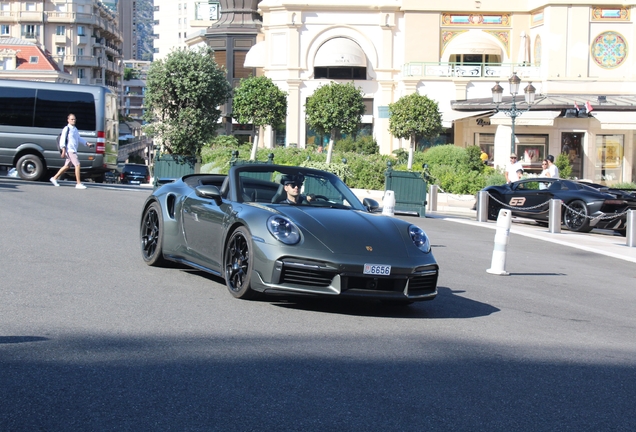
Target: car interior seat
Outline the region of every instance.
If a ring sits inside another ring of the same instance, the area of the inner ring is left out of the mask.
[[[283,201],[287,198],[287,195],[284,189],[284,185],[280,184],[277,191],[271,200],[271,203],[279,203]]]

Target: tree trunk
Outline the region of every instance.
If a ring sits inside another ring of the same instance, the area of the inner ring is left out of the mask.
[[[258,146],[258,142],[260,130],[260,127],[256,127],[256,132],[254,137],[254,141],[250,157],[250,160],[256,160],[256,154]]]
[[[412,168],[414,153],[415,142],[416,138],[413,134],[410,139],[410,144],[408,161],[407,168],[409,170],[413,169]]]
[[[328,150],[326,163],[329,165],[331,162],[332,154],[334,143],[336,133],[336,129],[332,129],[331,131]]]

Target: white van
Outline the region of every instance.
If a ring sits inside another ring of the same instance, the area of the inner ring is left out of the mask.
[[[91,148],[80,145],[78,149],[82,178],[92,178],[97,182],[103,182],[105,172],[116,169],[118,150],[118,125],[117,96],[107,88],[102,86],[38,82],[34,81],[0,80],[0,165],[15,167],[19,176],[27,180],[38,180],[48,178],[50,171],[56,171],[65,164],[60,155],[56,139],[67,124],[67,116],[71,113],[75,114],[80,135],[95,146]]]

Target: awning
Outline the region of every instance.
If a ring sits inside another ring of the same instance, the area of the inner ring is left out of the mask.
[[[459,35],[450,42],[443,51],[443,61],[448,61],[448,57],[452,54],[487,54],[502,55],[503,52],[501,47],[493,36],[486,34],[479,30],[470,30],[465,33]]]
[[[265,66],[265,56],[266,48],[265,41],[261,41],[252,46],[246,55],[243,67],[250,68],[259,68]]]
[[[561,110],[555,111],[534,111],[530,110],[523,113],[515,118],[515,125],[544,126],[553,126],[555,118],[561,114]],[[511,125],[512,123],[511,118],[503,112],[499,112],[490,117],[491,125]]]
[[[601,112],[592,112],[592,116],[596,118],[601,124],[601,129],[636,129],[636,111],[605,111]]]
[[[492,112],[491,110],[481,111],[458,111],[453,110],[442,112],[442,126],[445,128],[451,128],[454,121],[478,116]]]
[[[333,38],[324,43],[318,50],[314,60],[314,66],[319,67],[333,67],[342,66],[367,67],[367,60],[365,54],[358,44],[351,40],[346,38]]]

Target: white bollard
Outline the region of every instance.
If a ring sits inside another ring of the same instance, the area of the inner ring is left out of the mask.
[[[496,230],[493,254],[491,264],[491,268],[487,270],[488,273],[498,275],[509,275],[509,273],[505,270],[506,256],[506,251],[509,240],[509,234],[511,226],[511,211],[506,209],[501,209],[499,212],[496,224]]]
[[[395,204],[395,200],[394,191],[390,190],[386,190],[383,199],[383,209],[382,213],[383,215],[394,216]]]

